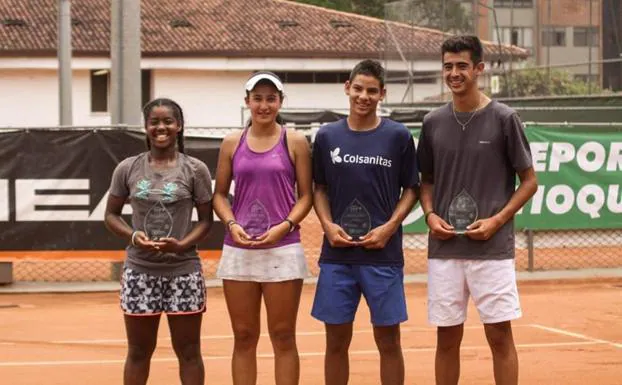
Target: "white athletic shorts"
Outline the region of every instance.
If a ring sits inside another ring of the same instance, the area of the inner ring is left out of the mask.
[[[460,325],[466,321],[468,300],[471,296],[479,313],[481,322],[485,324],[497,323],[516,319],[522,316],[516,281],[515,263],[514,259],[494,260],[428,259],[428,319],[431,324],[440,327],[446,327]]]
[[[224,245],[218,269],[216,274],[218,278],[228,280],[263,282],[279,282],[297,279],[304,279],[309,275],[303,247],[300,242],[288,245],[266,249],[248,249],[240,248]]]

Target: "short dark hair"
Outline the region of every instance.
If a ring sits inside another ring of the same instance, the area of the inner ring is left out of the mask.
[[[483,61],[483,48],[480,40],[477,36],[469,35],[459,35],[457,36],[453,36],[445,40],[442,45],[442,57],[446,52],[455,53],[459,53],[465,51],[470,51],[472,63],[476,65]]]
[[[349,81],[352,82],[357,75],[365,75],[370,76],[376,78],[379,82],[382,89],[385,85],[385,70],[381,64],[381,63],[375,60],[367,59],[358,63],[353,69],[350,74]]]
[[[169,107],[171,110],[180,127],[180,131],[177,134],[177,144],[179,152],[184,153],[184,141],[183,137],[184,123],[184,119],[183,112],[179,104],[174,101],[170,99],[164,98],[160,98],[149,101],[143,108],[143,115],[145,123],[146,128],[150,113],[152,112],[153,108],[161,106]],[[147,136],[146,141],[147,148],[150,149],[150,144],[149,139]]]

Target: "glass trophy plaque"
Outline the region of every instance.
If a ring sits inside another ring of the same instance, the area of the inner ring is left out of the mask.
[[[454,197],[450,203],[448,211],[448,221],[453,226],[456,233],[459,234],[464,234],[466,231],[468,226],[477,220],[478,216],[478,206],[474,199],[463,189],[459,194]]]
[[[156,241],[162,238],[170,237],[173,229],[173,217],[165,206],[162,201],[157,201],[148,211],[144,219],[144,230],[148,238],[153,241]]]
[[[244,229],[247,234],[252,237],[257,237],[268,231],[270,227],[270,216],[264,204],[257,199],[253,201],[238,213],[238,222]]]
[[[346,208],[342,216],[339,224],[352,239],[356,241],[360,239],[360,237],[368,233],[371,229],[371,218],[369,212],[363,204],[356,199],[354,199]]]

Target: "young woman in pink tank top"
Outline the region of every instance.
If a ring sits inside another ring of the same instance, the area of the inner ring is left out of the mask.
[[[300,239],[299,224],[310,211],[312,204],[311,164],[309,143],[303,135],[281,126],[277,120],[283,99],[283,84],[277,76],[270,72],[257,72],[246,83],[246,104],[251,113],[250,124],[243,131],[228,135],[221,144],[216,175],[216,184],[213,202],[215,211],[227,229],[217,276],[223,280],[225,297],[234,334],[234,347],[232,363],[233,385],[255,385],[257,376],[256,349],[260,333],[260,311],[262,296],[267,310],[268,328],[275,356],[275,384],[299,384],[299,359],[295,340],[296,321],[303,281],[307,274],[307,266]],[[228,196],[232,180],[235,184],[233,202],[229,202]]]

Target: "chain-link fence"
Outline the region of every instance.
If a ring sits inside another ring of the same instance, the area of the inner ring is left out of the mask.
[[[525,231],[516,233],[516,268],[520,271],[538,271],[595,268],[622,268],[622,236],[619,230],[598,230],[590,231],[581,231]],[[101,260],[17,260],[13,262],[13,275],[15,281],[47,281],[58,282],[81,281],[108,281],[118,279],[120,263]],[[405,259],[405,274],[421,274],[427,271],[427,234],[405,234],[403,243]],[[319,271],[317,263],[319,257],[323,232],[313,211],[302,224],[302,239],[311,275],[316,276]],[[203,259],[203,268],[206,278],[214,278],[218,263],[218,259]]]
[[[529,53],[527,59],[510,56],[502,60],[485,57],[487,72],[480,78],[482,87],[498,97],[546,96],[555,95],[599,95],[622,91],[622,4],[618,1],[584,0],[496,0],[492,1],[470,0],[402,0],[385,3],[385,21],[384,55],[390,92],[386,99],[392,103],[416,102],[423,100],[445,100],[451,96],[444,84],[441,72],[440,56],[430,59],[438,61],[438,67],[425,66],[422,62],[428,58],[420,57],[415,48],[422,43],[416,39],[396,39],[397,22],[416,27],[432,28],[450,34],[469,33],[496,44],[513,45],[524,49]]]
[[[608,222],[608,229],[585,230],[583,225],[581,230],[561,230],[560,231],[519,229],[516,234],[516,265],[518,270],[527,271],[558,270],[592,268],[622,268],[622,233],[611,225],[616,220]],[[32,258],[27,251],[16,252],[13,259],[10,251],[3,251],[0,261],[0,269],[8,263],[12,264],[13,281],[49,281],[58,282],[81,281],[113,281],[118,279],[123,254],[120,249],[116,259],[106,259],[108,254],[97,255],[96,251],[86,251],[84,257],[74,250],[68,256],[57,253],[48,253],[48,257]],[[403,244],[406,274],[416,274],[425,273],[427,268],[427,235],[423,227],[416,232],[408,231],[404,233]],[[316,277],[318,271],[318,259],[320,254],[323,232],[315,213],[312,211],[302,223],[301,237],[311,274]],[[580,179],[586,175],[591,183],[602,185],[603,197],[596,199],[612,213],[622,212],[622,200],[620,190],[598,178],[597,174],[593,173],[578,176]],[[186,135],[214,138],[222,138],[228,130],[204,128],[186,128]],[[206,278],[215,278],[218,262],[218,253],[207,253],[202,261]],[[618,124],[619,129],[605,128],[611,133],[610,142],[619,144],[622,140],[622,125]],[[619,152],[609,156],[607,165],[613,173],[618,169]],[[598,131],[609,125],[584,123],[582,131],[591,130]],[[318,127],[314,126],[301,129],[311,138]],[[416,130],[420,124],[408,124],[411,129]],[[557,200],[557,195],[551,198],[547,196],[541,200]],[[585,161],[594,161],[592,156],[585,155]],[[582,146],[582,142],[576,142],[577,147]]]

